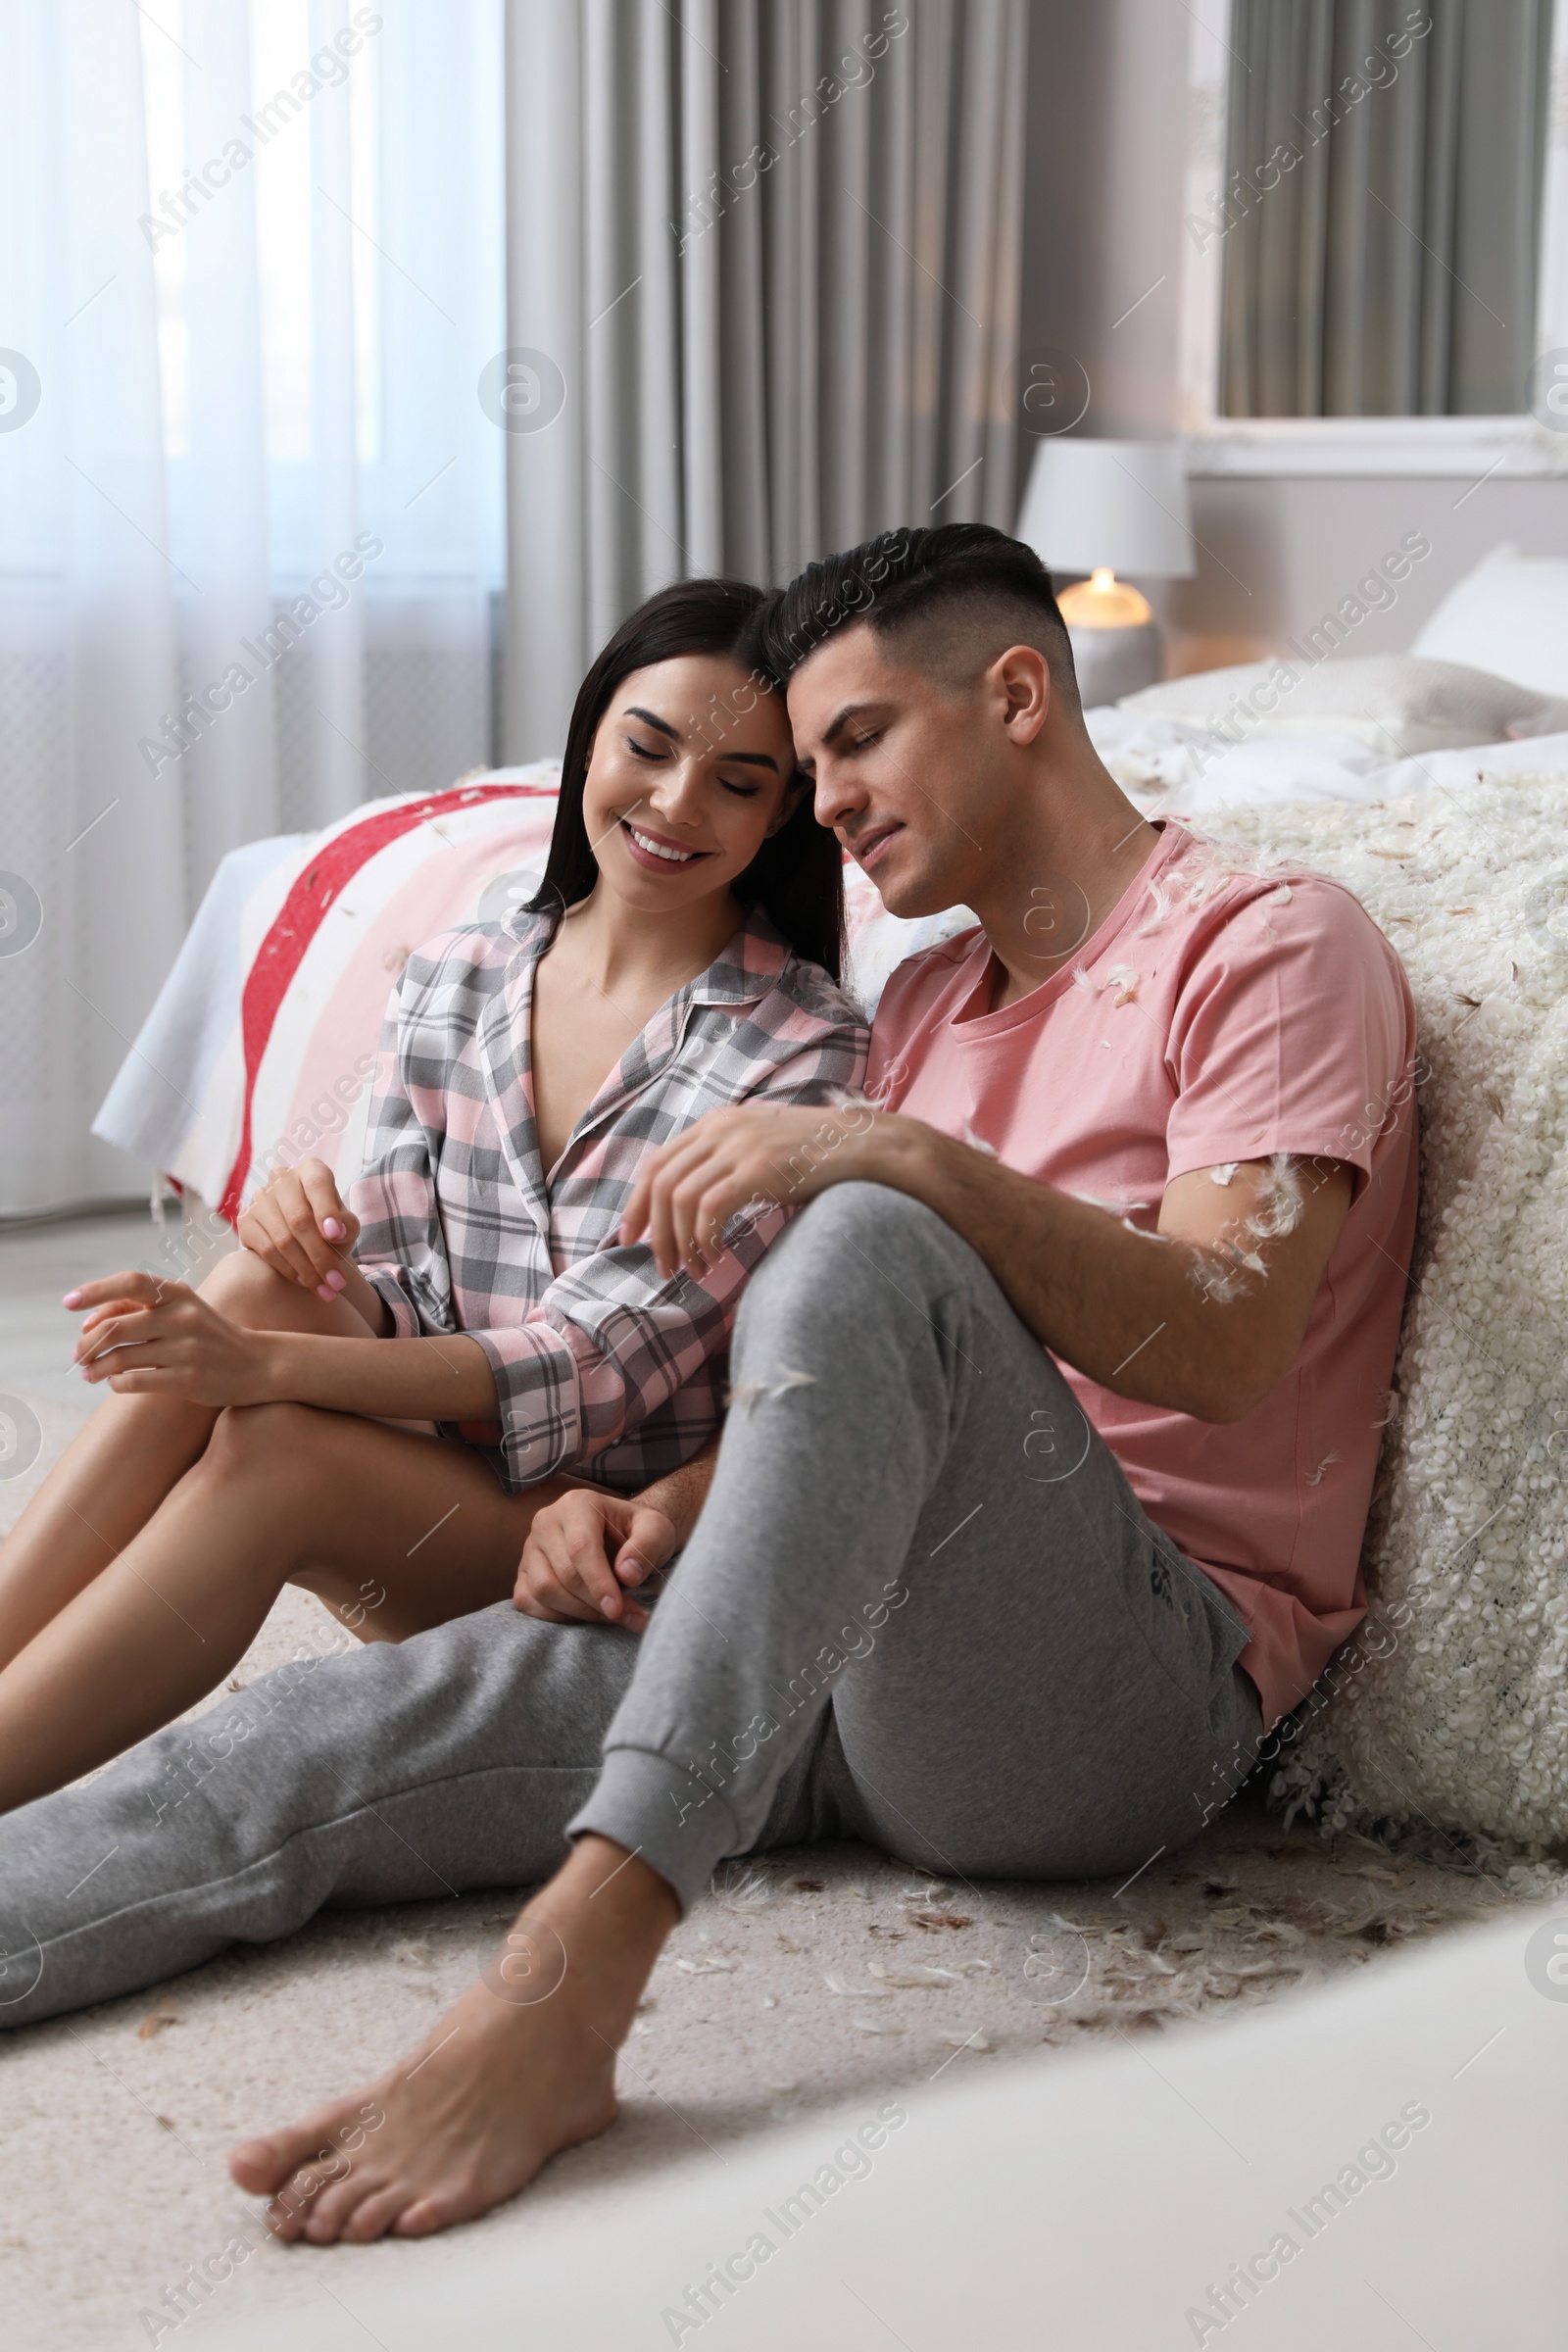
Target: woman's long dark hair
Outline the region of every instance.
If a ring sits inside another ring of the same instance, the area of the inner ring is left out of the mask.
[[[784,688],[762,657],[760,619],[770,599],[765,592],[742,581],[703,577],[673,584],[653,596],[621,623],[590,667],[578,694],[567,735],[557,814],[543,881],[527,911],[549,911],[576,904],[590,893],[600,876],[583,816],[584,790],[595,735],[615,691],[631,673],[653,664],[689,656],[720,656],[748,674],[756,691],[783,695]],[[795,954],[840,977],[844,946],[843,854],[833,833],[815,824],[809,791],[730,887],[745,908],[761,907]],[[723,726],[722,711],[707,724]]]

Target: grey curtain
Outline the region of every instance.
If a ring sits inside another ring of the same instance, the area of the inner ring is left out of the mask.
[[[719,570],[777,583],[819,555],[898,523],[1012,518],[1026,10],[1021,0],[508,0],[509,340],[560,371],[525,359],[509,446],[509,611],[504,691],[508,758],[558,750],[578,680],[597,646],[630,608],[668,578]]]
[[[1234,0],[1225,185],[1214,206],[1213,230],[1225,238],[1220,409],[1232,416],[1508,414],[1528,408],[1540,249],[1552,0]]]

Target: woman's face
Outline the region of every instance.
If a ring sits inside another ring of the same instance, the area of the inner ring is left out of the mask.
[[[783,697],[723,658],[692,655],[646,666],[620,683],[597,728],[585,784],[584,820],[603,881],[615,896],[643,912],[672,912],[726,890],[794,808],[795,754]]]

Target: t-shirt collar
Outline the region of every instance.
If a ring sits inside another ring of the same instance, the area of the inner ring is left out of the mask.
[[[948,1024],[961,1040],[991,1039],[1040,1014],[1073,984],[1073,968],[1088,970],[1112,946],[1133,920],[1153,883],[1193,840],[1184,827],[1170,820],[1155,820],[1162,838],[1093,934],[1048,977],[1026,995],[996,1010],[974,1010],[977,1001],[983,1004],[992,994],[994,957],[989,940],[983,932],[971,954],[971,981]]]

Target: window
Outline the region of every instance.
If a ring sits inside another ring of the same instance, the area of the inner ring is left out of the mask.
[[[1386,469],[1465,469],[1483,444],[1508,450],[1510,470],[1556,470],[1568,453],[1558,420],[1544,410],[1554,348],[1568,343],[1568,170],[1550,100],[1554,70],[1562,80],[1566,9],[1529,0],[1207,0],[1195,26],[1190,93],[1184,360],[1185,428],[1259,458],[1317,451],[1334,470],[1357,448]]]

